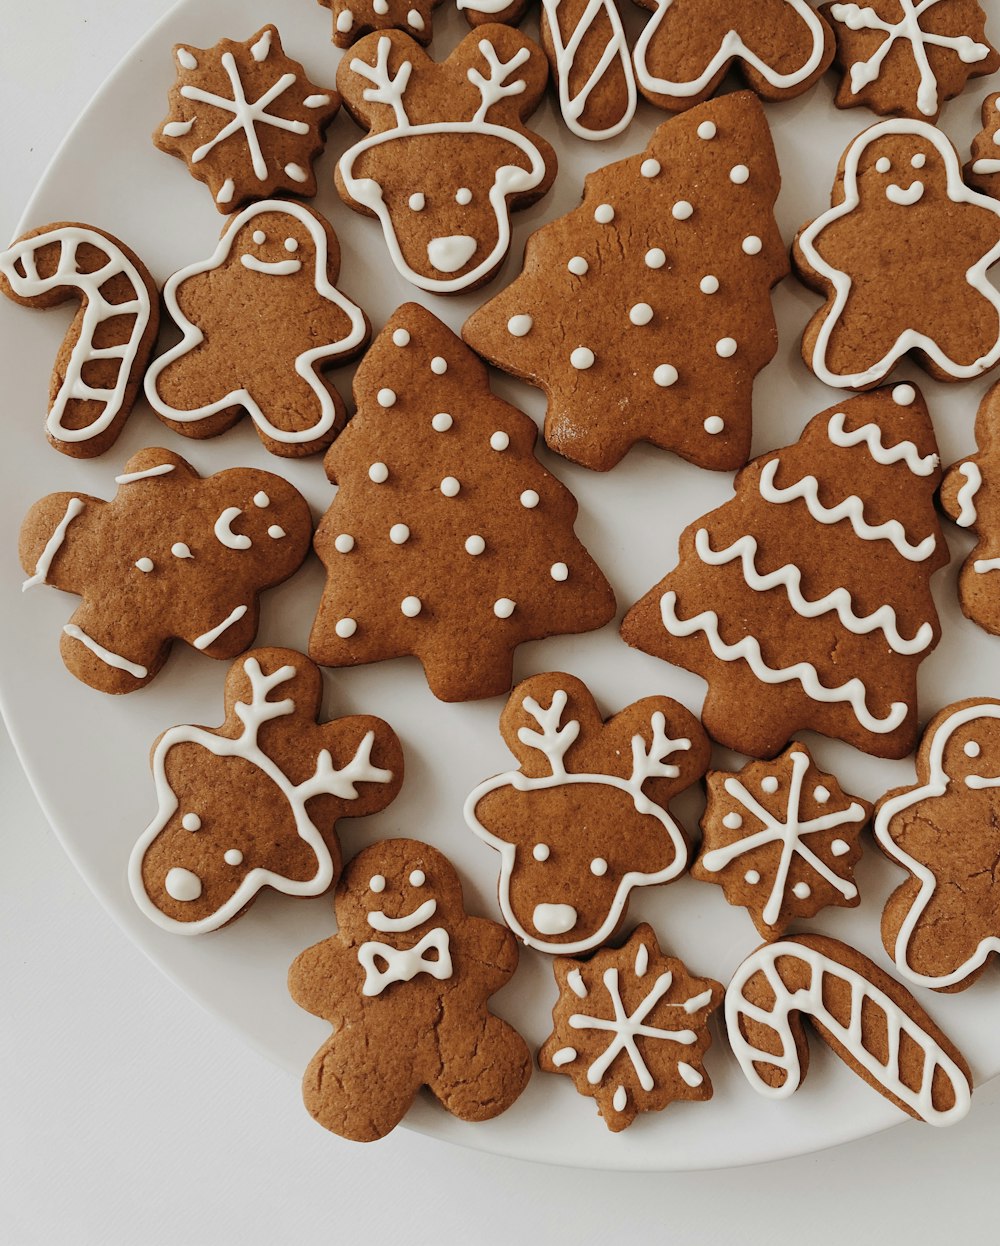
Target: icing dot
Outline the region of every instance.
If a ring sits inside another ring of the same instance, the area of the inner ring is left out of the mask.
[[[413,618],[419,615],[422,609],[422,602],[417,596],[409,595],[402,600],[400,608],[403,615],[409,618]]]
[[[574,256],[569,261],[567,265],[568,270],[574,275],[579,276],[585,275],[589,269],[588,261],[583,256]]]
[[[239,866],[244,861],[244,855],[239,849],[229,849],[224,854],[224,860],[226,864],[233,866]]]
[[[911,385],[898,385],[893,390],[893,399],[896,404],[902,406],[908,406],[912,405],[916,398],[916,391]]]
[[[653,248],[648,250],[645,256],[645,262],[646,266],[654,270],[663,267],[666,261],[666,256],[664,251],[660,248]]]
[[[417,869],[410,873],[409,878],[410,885],[414,887],[422,887],[426,881],[426,876],[423,870]]]
[[[286,536],[285,530],[278,525],[271,525],[268,529],[268,535],[273,539],[280,539]]]
[[[760,880],[760,875],[757,870],[749,869],[744,876],[746,882],[751,885],[756,885]]]
[[[377,894],[384,891],[386,884],[384,876],[377,874],[370,879],[369,888],[372,892]]]
[[[889,172],[892,166],[891,161],[888,157],[883,156],[876,161],[875,167],[878,172],[884,174]]]
[[[198,831],[202,827],[202,822],[199,816],[194,813],[187,813],[182,817],[181,824],[184,829],[190,832]]]
[[[844,840],[839,838],[832,841],[830,847],[831,853],[835,856],[842,856],[849,852],[849,844]]]
[[[268,507],[270,503],[269,497],[265,492],[261,491],[254,495],[253,502],[255,506],[262,509]]]
[[[699,287],[702,293],[708,295],[714,294],[719,291],[720,285],[718,278],[710,274],[704,277],[700,282]]]
[[[198,875],[189,870],[175,866],[167,873],[164,884],[167,894],[176,901],[183,902],[190,902],[198,899],[202,893],[202,884]]]
[[[498,430],[491,435],[490,442],[490,446],[494,451],[503,452],[509,447],[510,441],[508,434]]]
[[[551,578],[555,581],[560,582],[565,582],[568,578],[569,572],[567,564],[563,562],[557,562],[552,565],[550,569]]]
[[[715,349],[720,358],[730,358],[735,354],[738,348],[737,343],[734,338],[728,337],[718,340]]]
[[[293,253],[297,251],[299,247],[299,243],[293,236],[285,239],[284,246],[285,250],[290,253]]]
[[[252,237],[255,244],[262,245],[266,240],[266,233],[262,230],[259,229],[254,231]]]
[[[530,315],[524,314],[519,314],[510,318],[507,325],[508,331],[512,336],[519,337],[525,336],[533,328],[533,319]]]
[[[628,1103],[628,1097],[624,1086],[619,1085],[616,1090],[613,1097],[613,1106],[616,1111],[620,1113],[624,1111]]]
[[[710,121],[705,121],[700,124],[697,131],[698,137],[707,141],[715,138],[717,134],[717,127],[715,123]]]
[[[548,845],[540,842],[533,847],[532,854],[535,860],[539,862],[544,862],[550,857],[550,849]]]
[[[368,475],[372,482],[377,483],[384,483],[388,478],[389,472],[385,462],[377,461],[369,467]]]
[[[794,895],[800,899],[807,899],[811,894],[811,888],[806,882],[799,882],[794,885],[792,889]]]
[[[678,373],[676,368],[669,364],[662,364],[657,366],[653,373],[653,379],[656,385],[663,387],[669,387],[675,384],[678,379]]]
[[[389,7],[388,0],[373,0],[373,9],[376,14],[383,16],[388,13]]]
[[[829,790],[824,785],[819,785],[814,789],[813,796],[817,803],[824,804],[829,801],[831,794]]]
[[[975,758],[981,755],[981,747],[977,741],[968,741],[964,746],[964,753],[968,758]]]
[[[742,250],[749,256],[753,256],[757,255],[761,252],[763,245],[761,238],[755,235],[749,235],[742,241]]]
[[[423,18],[418,11],[414,9],[410,9],[407,14],[407,22],[410,26],[419,31],[423,31],[425,27],[425,23]]]
[[[339,552],[345,554],[353,550],[355,543],[353,536],[343,533],[337,536],[334,543],[335,549]]]
[[[389,533],[390,540],[393,544],[400,545],[405,544],[410,536],[410,529],[406,524],[398,523],[392,526]]]
[[[408,205],[413,212],[418,212],[423,210],[426,202],[425,197],[422,193],[418,192],[410,195]]]
[[[596,877],[600,877],[606,874],[609,865],[605,859],[599,857],[592,860],[590,864],[590,872]]]
[[[180,559],[187,559],[194,557],[188,545],[182,542],[179,542],[172,545],[171,552],[174,556]]]
[[[911,160],[911,166],[914,168],[919,169],[924,167],[926,163],[926,156],[922,153],[916,153]]]
[[[731,182],[737,185],[745,184],[749,180],[750,172],[747,166],[739,164],[732,168],[729,175]]]
[[[536,491],[532,490],[524,490],[520,496],[520,504],[527,509],[533,509],[539,505],[540,497]]]
[[[399,328],[394,331],[392,337],[393,343],[398,347],[404,347],[408,345],[410,341],[410,334],[405,328]]]
[[[641,175],[646,178],[652,178],[657,176],[661,170],[661,166],[659,162],[652,158],[644,160],[640,168]]]
[[[602,224],[608,224],[614,219],[615,213],[613,207],[609,204],[605,203],[598,206],[594,214],[595,221]]]
[[[469,204],[472,200],[472,193],[469,188],[463,187],[457,190],[455,197],[456,202],[460,205],[465,206]]]
[[[447,476],[441,481],[440,490],[443,495],[450,498],[457,496],[460,491],[461,485],[457,478],[451,476]]]
[[[195,56],[186,48],[179,48],[177,51],[177,59],[180,65],[185,69],[192,70],[198,68],[198,62]]]
[[[493,610],[497,618],[504,619],[510,618],[515,609],[516,603],[512,600],[508,598],[500,598],[494,603]]]
[[[681,221],[688,220],[693,214],[693,207],[689,201],[681,200],[674,204],[672,210],[672,214],[675,219]]]
[[[380,406],[384,408],[390,408],[396,403],[396,395],[394,391],[389,388],[383,388],[378,391],[377,400]]]
[[[740,828],[743,824],[743,818],[738,812],[730,812],[723,817],[723,824],[726,828],[735,830]]]
[[[431,361],[431,369],[434,374],[441,375],[447,372],[448,366],[447,362],[443,357],[435,356]]]
[[[338,621],[335,627],[335,631],[338,637],[343,639],[347,639],[353,636],[357,630],[357,623],[353,618],[345,617]]]
[[[142,557],[133,565],[143,573],[150,573],[154,568],[154,563],[149,557]]]
[[[779,785],[777,778],[773,776],[766,776],[761,783],[761,790],[766,793],[771,794],[777,792]]]
[[[593,351],[586,347],[577,347],[571,352],[570,361],[572,367],[578,370],[586,370],[593,366],[595,359]]]
[[[486,545],[484,538],[479,535],[471,535],[466,539],[465,546],[466,552],[476,557],[485,551]]]
[[[453,426],[453,417],[448,413],[441,412],[434,415],[431,422],[433,430],[439,432],[447,432]]]
[[[351,29],[353,25],[353,14],[348,10],[342,10],[337,18],[336,27],[338,32],[344,34],[348,33]]]
[[[643,326],[649,323],[653,317],[653,308],[647,303],[637,303],[629,310],[629,318],[632,324],[638,326]]]
[[[720,416],[711,416],[706,418],[703,424],[704,430],[711,435],[717,435],[723,431],[725,427],[725,422]]]

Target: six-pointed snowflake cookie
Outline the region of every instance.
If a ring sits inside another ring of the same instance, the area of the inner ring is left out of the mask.
[[[472,830],[500,853],[499,902],[505,921],[519,938],[539,951],[578,956],[606,942],[623,923],[632,889],[671,882],[686,872],[689,847],[683,830],[667,809],[670,801],[704,775],[711,754],[707,738],[696,718],[680,704],[665,697],[649,697],[628,707],[605,722],[591,693],[581,681],[563,673],[531,677],[514,690],[501,718],[501,734],[520,766],[483,782],[466,801],[465,817]]]
[[[713,771],[707,775],[708,805],[702,820],[703,842],[691,872],[693,877],[721,885],[729,903],[746,907],[762,937],[773,939],[783,934],[794,920],[811,918],[827,905],[856,906],[860,901],[853,870],[861,855],[860,835],[871,814],[871,804],[844,793],[834,776],[819,771],[806,747],[796,741],[774,762],[751,762],[737,774]]]
[[[971,152],[972,159],[965,165],[964,174],[966,182],[977,191],[994,198],[1000,198],[1000,93],[993,93],[985,99],[982,106],[982,129],[973,141]]]
[[[680,960],[663,954],[651,926],[641,923],[620,949],[604,948],[587,961],[561,960],[553,965],[560,994],[553,1009],[553,1031],[538,1053],[541,1070],[570,1076],[580,1094],[593,1098],[607,1127],[616,1133],[631,1125],[640,1112],[659,1111],[678,1100],[706,1101],[712,1097],[712,1086],[702,1061],[712,1041],[707,1020],[723,999],[723,986],[714,980],[694,977]]]
[[[153,746],[151,760],[159,809],[137,843],[129,864],[129,882],[135,901],[145,915],[169,932],[192,935],[217,929],[242,914],[265,885],[290,896],[316,896],[327,890],[341,874],[341,852],[335,826],[338,817],[363,817],[383,809],[396,797],[403,779],[402,751],[393,731],[382,719],[356,715],[318,724],[322,687],[321,672],[305,655],[286,649],[260,648],[235,662],[226,678],[226,718],[220,727],[176,726],[164,733]]]
[[[218,210],[227,214],[255,199],[269,198],[278,192],[312,198],[317,189],[312,163],[323,147],[325,131],[341,105],[337,92],[318,88],[308,80],[301,64],[285,56],[277,29],[269,24],[243,42],[224,39],[209,49],[180,44],[174,47],[177,79],[168,96],[171,111],[152,137],[158,149],[185,160],[192,175],[209,187]]]
[[[331,10],[333,21],[332,41],[338,48],[348,48],[370,32],[392,29],[403,30],[424,47],[431,41],[433,11],[442,0],[318,0],[320,5]]]

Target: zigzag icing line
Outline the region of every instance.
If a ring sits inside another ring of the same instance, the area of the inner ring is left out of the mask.
[[[903,460],[913,474],[923,477],[931,475],[940,463],[939,455],[934,454],[921,456],[913,441],[904,440],[891,447],[886,447],[882,439],[882,431],[877,424],[870,423],[849,432],[844,429],[845,413],[837,413],[829,420],[828,433],[830,441],[837,446],[848,448],[864,443],[875,461],[883,465],[892,465]]]

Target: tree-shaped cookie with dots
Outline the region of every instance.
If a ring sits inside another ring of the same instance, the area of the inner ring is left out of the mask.
[[[616,602],[608,582],[573,532],[577,501],[533,456],[538,431],[529,417],[492,394],[484,364],[432,314],[413,303],[398,308],[364,359],[355,377],[356,414],[326,457],[325,467],[339,491],[316,532],[315,547],[329,574],[310,642],[310,655],[327,666],[349,666],[404,655],[419,657],[432,692],[446,702],[495,696],[511,688],[514,649],[525,640],[598,629],[613,617]]]
[[[750,452],[753,380],[777,351],[777,334],[769,292],[788,272],[787,256],[773,214],[780,178],[764,110],[755,96],[743,91],[706,104],[661,125],[642,153],[588,175],[582,205],[530,236],[520,276],[470,317],[462,330],[466,341],[493,364],[545,390],[548,402],[544,433],[550,449],[597,471],[612,468],[635,442],[647,440],[707,469],[733,470],[745,463]]]
[[[621,632],[628,643],[703,676],[709,685],[701,720],[711,736],[724,745],[759,758],[773,758],[798,730],[811,729],[843,740],[878,757],[901,758],[913,749],[917,735],[916,679],[919,665],[937,645],[941,631],[930,587],[931,576],[950,560],[933,503],[941,473],[933,429],[922,396],[909,385],[879,390],[823,412],[808,423],[797,443],[755,459],[735,477],[735,497],[687,527],[679,542],[680,564],[627,613]]]

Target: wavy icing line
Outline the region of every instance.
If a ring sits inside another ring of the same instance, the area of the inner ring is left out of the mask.
[[[982,484],[982,477],[980,469],[976,463],[970,461],[962,464],[959,469],[960,474],[965,478],[965,482],[958,491],[957,500],[960,512],[955,521],[957,525],[966,528],[973,526],[978,518],[977,509],[975,505],[975,498]]]
[[[873,459],[880,464],[890,466],[903,460],[912,473],[921,477],[931,476],[941,461],[936,453],[921,457],[917,447],[912,441],[904,440],[891,447],[886,447],[882,439],[882,431],[876,423],[869,423],[849,432],[844,427],[846,416],[842,411],[833,415],[828,423],[828,436],[832,443],[843,448],[851,448],[864,442]]]

